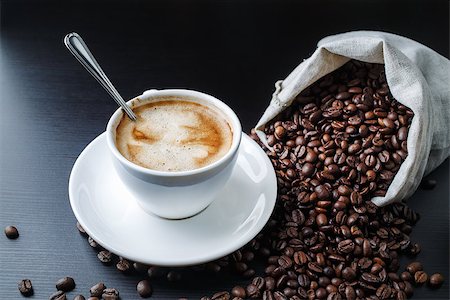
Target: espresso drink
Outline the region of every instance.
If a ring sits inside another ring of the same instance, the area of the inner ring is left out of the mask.
[[[201,168],[218,160],[226,154],[231,146],[233,133],[231,128],[222,112],[215,108],[184,100],[170,99],[141,105],[133,109],[138,119],[134,122],[124,115],[116,131],[116,145],[121,154],[131,162],[150,169],[164,171],[183,171]]]

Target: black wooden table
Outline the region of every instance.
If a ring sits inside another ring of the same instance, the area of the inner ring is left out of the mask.
[[[0,234],[0,299],[22,299],[16,287],[21,278],[31,278],[35,288],[35,299],[46,299],[55,289],[56,280],[66,275],[75,277],[77,289],[69,295],[70,300],[77,293],[88,294],[89,287],[101,280],[120,290],[122,299],[138,299],[134,286],[141,276],[125,276],[112,267],[102,266],[95,253],[75,227],[76,220],[70,208],[67,191],[69,173],[77,156],[90,141],[104,131],[107,120],[116,107],[109,97],[63,47],[62,38],[67,32],[76,31],[83,36],[112,81],[127,99],[147,89],[176,87],[195,89],[217,96],[236,110],[247,133],[258,120],[269,102],[275,80],[282,79],[300,62],[312,53],[318,40],[327,35],[357,29],[383,30],[404,35],[428,45],[447,58],[449,52],[448,1],[401,2],[385,1],[360,1],[341,3],[318,1],[303,4],[292,1],[237,2],[161,1],[149,3],[141,1],[106,2],[80,1],[31,2],[2,0],[1,4],[0,127],[0,228],[13,224],[21,231],[18,240],[10,240]],[[408,203],[423,216],[412,233],[412,239],[421,243],[422,251],[419,257],[428,272],[442,272],[447,280],[440,290],[432,291],[425,287],[414,290],[416,299],[449,299],[449,165],[448,161],[429,176],[438,180],[438,186],[432,191],[418,190]],[[181,282],[173,283],[162,280],[153,282],[155,299],[186,297],[193,299],[246,282],[225,273],[216,275],[204,274],[186,276]]]

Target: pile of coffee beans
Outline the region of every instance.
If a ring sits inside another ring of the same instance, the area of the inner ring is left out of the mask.
[[[249,284],[203,297],[202,300],[235,300],[252,298],[268,300],[327,299],[405,299],[412,296],[414,287],[427,283],[431,287],[438,288],[445,279],[438,273],[428,276],[420,262],[412,262],[401,272],[399,261],[400,255],[416,256],[420,251],[420,245],[410,240],[409,236],[419,216],[404,203],[397,203],[379,208],[370,201],[373,196],[384,196],[396,173],[407,156],[407,136],[414,112],[394,99],[386,82],[383,65],[364,63],[352,60],[339,69],[319,80],[300,94],[294,103],[265,127],[269,149],[264,146],[253,131],[251,135],[265,150],[276,170],[278,189],[277,203],[273,215],[262,232],[247,245],[222,259],[189,269],[216,272],[229,270],[249,279]],[[181,270],[142,265],[117,256],[101,248],[92,238],[88,237],[89,244],[98,251],[98,259],[105,264],[114,264],[120,272],[136,272],[146,277],[135,286],[140,297],[150,297],[153,292],[149,279],[163,277],[170,281],[181,280]],[[264,270],[256,274],[254,260],[264,261]],[[421,186],[429,190],[435,186],[435,181],[427,181]],[[77,225],[80,232],[85,233],[81,226]]]
[[[277,172],[279,195],[273,221],[277,222],[273,230],[261,240],[270,250],[263,284],[253,283],[246,288],[246,297],[260,297],[264,299],[346,299],[368,298],[381,299],[404,299],[413,295],[412,284],[421,285],[429,279],[421,268],[409,270],[409,275],[398,276],[400,254],[417,255],[420,251],[420,246],[410,240],[409,235],[419,216],[403,203],[398,203],[385,207],[378,207],[369,200],[375,196],[384,196],[396,173],[407,156],[407,137],[413,114],[411,110],[398,102],[392,97],[387,84],[383,65],[350,61],[338,70],[324,77],[301,93],[293,104],[266,126],[265,131],[270,149],[265,149]]]

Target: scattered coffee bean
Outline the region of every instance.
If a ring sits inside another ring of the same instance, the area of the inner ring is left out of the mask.
[[[85,300],[85,297],[82,295],[77,295],[72,299],[75,300]]]
[[[144,274],[148,272],[149,267],[148,265],[136,262],[134,262],[133,265],[133,267],[136,272]]]
[[[151,296],[153,292],[152,286],[148,280],[141,280],[143,281],[139,281],[136,288],[138,293],[140,297],[145,298],[147,298]]]
[[[15,239],[19,237],[19,233],[16,227],[12,226],[6,226],[4,231],[7,238],[11,239]]]
[[[437,288],[441,286],[442,285],[444,281],[444,277],[443,275],[439,273],[434,273],[436,274],[432,274],[429,278],[429,286],[433,288]]]
[[[68,292],[74,289],[75,287],[75,282],[73,278],[69,277],[65,277],[60,279],[59,279],[56,284],[56,289],[61,291]]]
[[[113,288],[106,288],[105,290],[104,288],[102,295],[102,299],[107,300],[116,300],[120,299],[119,296],[119,291]]]
[[[18,284],[18,288],[20,292],[22,295],[27,297],[33,295],[34,291],[33,292],[33,287],[30,279],[22,279]]]
[[[106,264],[110,264],[112,261],[112,253],[106,250],[101,250],[97,255],[98,259],[103,263]]]
[[[49,300],[66,300],[66,294],[62,291],[61,290],[54,292],[49,298]]]
[[[126,273],[130,271],[132,266],[130,262],[127,260],[123,258],[119,258],[119,260],[116,265],[116,268],[120,271],[124,273]]]
[[[100,282],[90,288],[90,296],[93,297],[101,297],[103,292],[106,288],[106,287],[103,282]]]
[[[167,276],[167,280],[172,282],[177,281],[179,281],[181,278],[181,274],[178,272],[171,270],[173,271],[168,272]]]
[[[428,275],[423,271],[417,271],[414,275],[414,280],[417,285],[421,285],[427,282],[428,280]]]
[[[412,262],[406,266],[406,270],[413,275],[417,272],[423,270],[423,267],[421,263],[419,262]]]
[[[434,189],[437,183],[437,181],[433,179],[424,179],[423,181],[422,179],[421,185],[420,185],[422,189],[429,190]]]
[[[82,235],[86,235],[87,234],[86,232],[79,222],[77,220],[76,226],[78,230]]]
[[[88,242],[90,246],[96,249],[101,248],[97,242],[89,236],[88,238]]]

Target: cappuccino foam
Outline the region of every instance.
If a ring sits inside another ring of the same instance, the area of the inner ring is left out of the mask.
[[[144,104],[132,109],[137,116],[137,121],[132,121],[124,115],[116,130],[116,145],[120,153],[131,162],[150,169],[164,171],[183,171],[197,169],[208,165],[218,160],[226,154],[231,147],[233,134],[229,124],[223,114],[215,108],[184,100],[164,100]]]

